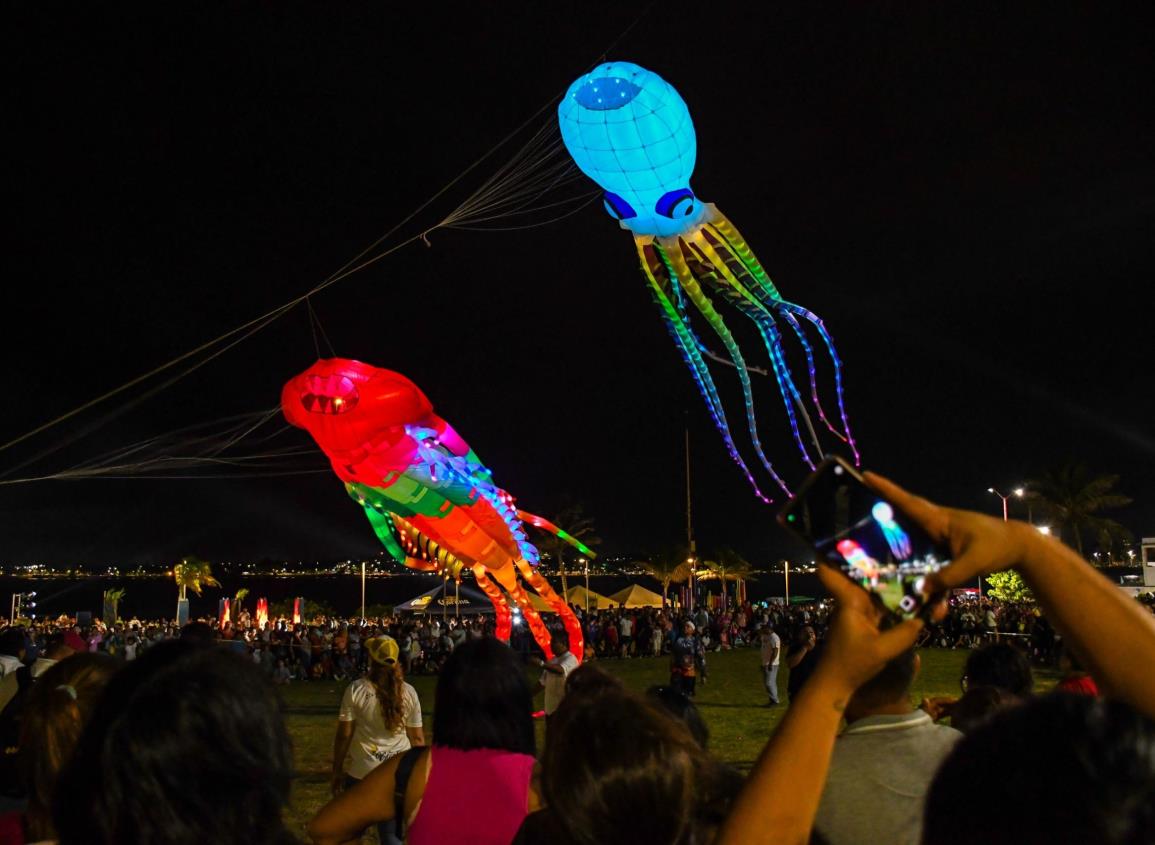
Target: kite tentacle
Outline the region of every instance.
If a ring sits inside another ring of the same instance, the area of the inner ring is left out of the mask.
[[[525,561],[520,559],[514,563],[525,580],[550,606],[560,617],[567,633],[569,642],[569,649],[580,663],[584,655],[584,643],[581,626],[574,613],[563,597],[558,595],[539,572]]]
[[[783,299],[763,267],[740,233],[723,213],[712,207],[707,225],[721,237],[745,266],[770,304],[777,308],[803,317],[813,324],[821,336],[833,364],[838,408],[843,428],[841,434],[830,423],[817,400],[816,387],[812,395],[821,418],[832,431],[840,436],[850,446],[857,464],[861,459],[851,431],[845,407],[841,361],[832,338],[819,317],[808,310]],[[801,341],[803,337],[800,326],[794,325],[795,330]],[[803,340],[804,349],[809,345]],[[810,355],[808,365],[814,359]]]
[[[500,589],[487,575],[486,567],[481,564],[474,564],[473,570],[477,584],[490,599],[496,614],[496,628],[495,635],[498,640],[509,643],[512,624],[512,614],[504,595]]]
[[[807,309],[784,300],[780,300],[781,307],[795,314],[802,316],[812,324],[822,338],[833,363],[836,389],[837,403],[847,443],[853,454],[856,465],[860,465],[861,461],[860,455],[850,427],[848,416],[845,408],[843,384],[842,365],[832,338],[820,317]]]
[[[781,343],[781,335],[767,306],[752,293],[748,284],[749,274],[744,271],[734,256],[727,254],[725,246],[720,243],[716,247],[708,236],[700,234],[692,240],[692,246],[700,253],[703,264],[702,277],[712,282],[722,296],[756,324],[770,358],[774,375],[782,397],[793,436],[806,464],[813,470],[815,465],[802,438],[795,412],[795,406],[804,420],[815,447],[821,456],[822,449],[800,393],[786,362]]]
[[[660,279],[659,274],[666,266],[660,257],[656,246],[650,250],[637,238],[636,243],[643,271],[649,283],[652,295],[661,309],[663,318],[669,331],[688,366],[729,455],[743,473],[759,498],[766,503],[771,501],[761,490],[734,443],[723,408],[710,372],[702,358],[699,341],[688,321],[680,314],[672,292],[677,290],[677,282],[663,273],[664,278]]]
[[[554,656],[551,646],[552,638],[539,613],[532,603],[523,586],[517,580],[516,575],[505,579],[508,592],[511,598],[521,609],[521,613],[529,628],[535,640],[544,653],[547,660]]]
[[[782,309],[782,298],[757,258],[728,218],[715,208],[714,219],[703,227],[727,247],[727,252],[739,262],[745,278],[750,279],[760,301],[778,310],[787,321],[802,346],[807,362],[811,400],[820,419],[829,431],[844,442],[848,442],[848,436],[831,423],[820,400],[817,381],[817,368],[812,346],[794,315]]]
[[[690,299],[710,324],[728,352],[738,374],[745,405],[747,422],[754,450],[769,474],[788,496],[793,495],[764,453],[758,434],[753,401],[753,392],[743,356],[728,327],[694,277],[681,250],[681,239],[674,242],[674,248],[661,250],[672,275],[676,279]]]

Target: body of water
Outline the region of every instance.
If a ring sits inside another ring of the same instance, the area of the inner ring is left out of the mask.
[[[83,578],[29,578],[0,576],[0,601],[10,600],[12,594],[36,591],[37,616],[75,615],[79,610],[100,616],[104,590],[125,588],[126,594],[120,605],[120,617],[150,619],[175,616],[177,589],[171,577],[127,578],[106,576]],[[241,587],[250,589],[246,604],[251,610],[259,596],[276,603],[298,596],[331,606],[340,614],[355,615],[360,609],[360,577],[356,575],[298,575],[289,577],[267,576],[221,577],[222,587],[205,589],[201,597],[189,593],[192,617],[216,614],[218,599],[233,596]],[[436,586],[441,580],[436,575],[404,574],[400,575],[369,577],[366,582],[366,604],[392,606],[408,600]],[[631,583],[638,583],[660,594],[660,584],[647,576],[590,575],[589,589],[608,596]],[[756,601],[784,594],[784,580],[781,574],[763,574],[747,582],[748,599]],[[792,574],[790,580],[791,595],[825,596],[815,574]],[[718,593],[721,589],[715,581],[699,587],[699,595],[707,591]],[[584,577],[578,576],[567,579],[570,586],[585,584]],[[550,583],[560,591],[560,578],[550,577]],[[670,596],[678,595],[679,585],[673,585]],[[7,612],[9,605],[3,604],[1,612]]]

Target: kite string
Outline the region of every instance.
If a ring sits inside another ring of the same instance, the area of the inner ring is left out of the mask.
[[[526,119],[432,195],[328,277],[308,291],[259,316],[231,329],[164,363],[147,371],[0,445],[1,453],[98,405],[214,347],[220,343],[251,328],[240,340],[244,340],[264,328],[308,298],[418,240],[429,244],[428,235],[439,228],[445,227],[452,214],[435,225],[364,261],[365,257],[447,192],[535,121],[563,95],[563,90],[552,97]],[[587,72],[605,58],[652,10],[658,0],[652,0],[642,11],[587,68]],[[158,388],[164,389],[218,356],[218,352],[195,364]],[[156,394],[154,389],[141,399]],[[228,345],[222,352],[234,346],[235,342]],[[18,466],[27,466],[27,461]]]

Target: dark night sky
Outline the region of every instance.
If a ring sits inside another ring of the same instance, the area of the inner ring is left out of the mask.
[[[846,363],[848,406],[867,465],[949,503],[998,511],[988,485],[1009,486],[1073,458],[1121,475],[1136,503],[1120,516],[1138,534],[1155,534],[1155,438],[1148,350],[1155,260],[1155,174],[1148,39],[1139,23],[1045,4],[972,4],[817,6],[657,3],[609,55],[655,69],[679,89],[695,117],[700,151],[693,186],[740,227],[785,295],[825,316]],[[309,289],[421,203],[580,75],[642,11],[642,4],[557,3],[471,4],[43,5],[10,6],[5,27],[9,224],[4,293],[7,398],[0,421],[3,442]],[[594,205],[557,225],[512,232],[441,231],[320,294],[313,303],[338,353],[403,372],[417,382],[527,509],[549,514],[570,498],[595,515],[609,551],[646,551],[683,537],[682,430],[687,419],[694,445],[696,528],[703,548],[729,543],[759,564],[791,548],[727,457],[643,286],[629,237]],[[0,488],[0,561],[147,563],[193,552],[209,557],[335,557],[377,550],[370,528],[330,474],[270,479],[53,481]],[[67,446],[8,477],[47,473],[177,427],[275,406],[281,384],[315,358],[307,314],[300,308],[190,376],[79,439],[78,435],[139,390],[0,455],[0,473],[54,445]],[[794,482],[804,473],[785,434],[777,391],[763,381],[758,393],[768,451]],[[417,219],[405,235],[435,224],[514,151],[507,147]]]

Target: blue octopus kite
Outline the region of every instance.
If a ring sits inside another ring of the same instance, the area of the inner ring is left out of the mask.
[[[572,84],[557,110],[563,141],[578,167],[604,190],[605,210],[632,234],[651,291],[705,401],[732,459],[737,463],[761,499],[768,501],[736,446],[722,402],[704,358],[713,357],[691,326],[687,303],[692,303],[716,334],[738,375],[745,404],[745,414],[754,452],[774,481],[790,496],[790,490],[766,457],[757,432],[752,389],[746,359],[710,295],[715,295],[754,322],[765,345],[771,368],[783,398],[793,437],[807,465],[812,468],[823,450],[806,404],[788,366],[782,344],[781,321],[798,340],[807,360],[811,407],[825,428],[849,447],[858,463],[858,454],[844,407],[841,362],[821,318],[805,308],[784,300],[739,232],[715,206],[697,199],[689,184],[695,163],[697,141],[688,108],[676,90],[656,74],[631,63],[615,62],[601,65]],[[831,358],[841,427],[831,423],[820,401],[814,351],[802,322],[812,325]],[[812,457],[800,428],[800,419],[817,453]]]

